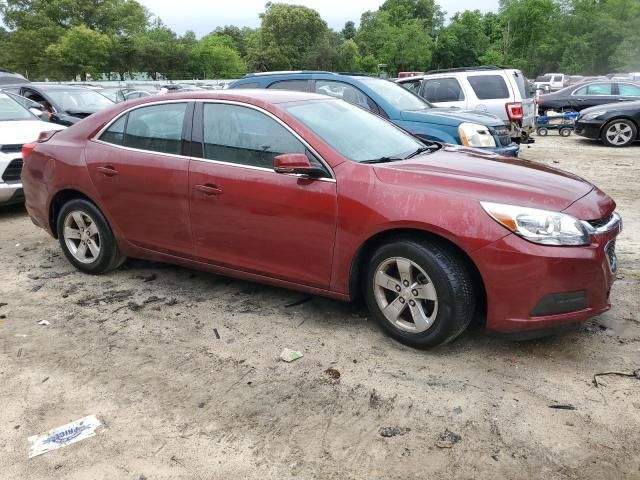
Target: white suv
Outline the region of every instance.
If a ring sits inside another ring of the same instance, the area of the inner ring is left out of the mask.
[[[529,135],[535,128],[535,101],[532,96],[530,85],[520,70],[485,67],[459,68],[431,71],[423,75],[397,80],[400,85],[419,95],[438,107],[456,107],[466,110],[486,112],[500,117],[510,129],[510,136],[516,142],[529,140]]]

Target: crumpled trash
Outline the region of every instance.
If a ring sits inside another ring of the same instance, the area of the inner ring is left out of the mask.
[[[43,434],[28,437],[30,446],[29,459],[56,449],[75,443],[90,437],[95,436],[95,430],[102,424],[95,415],[90,415],[60,427],[50,430]]]
[[[50,322],[46,320],[42,320],[37,323],[39,325],[45,326],[49,326],[50,324]]]
[[[462,439],[461,435],[460,435],[447,429],[440,434],[437,442],[436,443],[437,448],[451,448],[457,443],[461,441]]]
[[[303,355],[301,352],[285,348],[280,355],[280,359],[284,361],[289,363],[303,357]]]

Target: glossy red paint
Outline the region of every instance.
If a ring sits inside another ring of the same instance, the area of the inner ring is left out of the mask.
[[[511,332],[577,322],[609,308],[608,293],[615,277],[608,269],[603,247],[617,232],[595,238],[587,247],[550,247],[530,243],[509,232],[486,214],[478,202],[488,201],[568,212],[583,220],[596,220],[610,215],[616,207],[612,199],[578,177],[543,166],[453,146],[409,160],[377,165],[361,164],[346,160],[280,107],[279,103],[304,100],[337,101],[311,94],[268,90],[234,90],[223,92],[188,93],[146,98],[118,105],[89,117],[38,146],[26,155],[23,176],[28,211],[34,221],[54,235],[51,214],[60,195],[78,192],[92,200],[108,219],[124,255],[174,263],[346,300],[355,295],[353,279],[368,243],[397,230],[443,238],[461,250],[476,267],[487,295],[488,308],[487,325],[489,330]],[[93,138],[112,118],[135,105],[176,100],[230,101],[253,105],[282,120],[309,143],[331,168],[334,179],[313,179],[256,168],[186,156],[149,153],[101,143]],[[587,290],[589,307],[576,313],[544,317],[529,317],[533,306],[548,293]]]

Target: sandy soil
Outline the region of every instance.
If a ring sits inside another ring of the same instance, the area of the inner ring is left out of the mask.
[[[612,293],[614,309],[588,322],[582,332],[520,344],[487,336],[478,326],[450,345],[426,352],[409,349],[385,337],[361,307],[316,297],[297,306],[286,307],[305,295],[170,266],[131,261],[114,274],[95,278],[76,272],[63,258],[56,242],[30,223],[22,208],[0,209],[0,304],[0,366],[0,477],[4,479],[249,479],[454,478],[640,479],[640,379],[603,376],[600,389],[591,384],[594,373],[613,370],[627,373],[640,368],[640,187],[640,146],[616,151],[579,138],[562,139],[554,133],[523,150],[523,157],[557,166],[591,179],[617,200],[626,228],[618,243],[620,274]],[[95,437],[29,460],[27,437],[91,414],[96,414],[104,424]],[[277,360],[283,347],[304,351],[304,358],[290,364]],[[572,404],[576,410],[549,409],[549,405]],[[331,367],[342,373],[338,380],[324,372]],[[46,318],[50,326],[36,324]]]

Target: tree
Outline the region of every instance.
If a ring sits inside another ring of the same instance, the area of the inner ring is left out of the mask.
[[[324,46],[332,42],[327,37],[329,30],[326,23],[315,10],[306,7],[293,5],[267,3],[265,12],[260,14],[261,26],[256,38],[252,38],[248,50],[249,61],[251,65],[262,69],[285,70],[295,68],[312,68],[317,62],[317,53],[323,50]]]
[[[361,58],[358,46],[353,39],[349,39],[341,44],[339,48],[337,62],[337,67],[339,71],[348,72],[353,72],[358,71],[361,67]]]
[[[103,72],[109,58],[112,42],[108,35],[92,30],[86,26],[80,25],[68,29],[60,39],[46,49],[46,53],[62,76],[71,79],[79,74],[84,82],[88,74],[96,75]]]
[[[246,72],[246,67],[235,47],[233,39],[229,36],[213,33],[202,38],[194,47],[191,53],[191,64],[194,71],[199,68],[198,76],[202,76],[202,78],[210,78],[223,79],[236,78],[242,75]]]
[[[342,29],[341,34],[345,41],[346,41],[350,40],[354,38],[357,32],[357,30],[353,21],[347,21],[345,24],[344,28]]]
[[[481,64],[481,57],[487,52],[490,42],[486,32],[483,14],[478,10],[456,13],[452,18],[450,24],[440,31],[437,45],[435,49],[433,64],[438,68],[444,68],[474,66]]]

